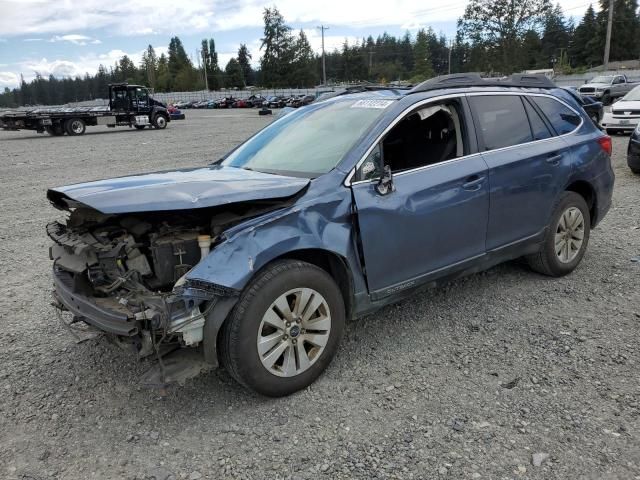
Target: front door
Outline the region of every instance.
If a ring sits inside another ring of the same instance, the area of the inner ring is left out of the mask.
[[[394,191],[382,196],[375,188],[376,182],[364,181],[352,185],[369,290],[374,300],[426,281],[432,274],[436,276],[450,267],[462,267],[465,262],[484,255],[489,204],[487,167],[481,155],[473,155],[397,174],[393,178]]]

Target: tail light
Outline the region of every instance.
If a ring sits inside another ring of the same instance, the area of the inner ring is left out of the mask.
[[[612,140],[610,136],[606,136],[599,137],[597,141],[602,149],[610,156],[611,156],[612,152]]]

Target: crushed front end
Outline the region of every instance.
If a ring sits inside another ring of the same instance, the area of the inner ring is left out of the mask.
[[[82,321],[102,331],[121,344],[129,344],[141,358],[151,356],[158,359],[166,353],[184,347],[197,352],[204,363],[202,347],[206,319],[219,301],[235,297],[236,292],[202,281],[187,281],[186,275],[210,250],[221,237],[224,227],[243,217],[240,213],[211,214],[211,212],[165,212],[124,215],[106,215],[90,208],[77,207],[70,210],[66,223],[54,222],[47,225],[47,233],[53,242],[50,248],[50,257],[53,262],[54,306],[73,315],[75,321]],[[216,365],[216,359],[209,358],[209,365]]]

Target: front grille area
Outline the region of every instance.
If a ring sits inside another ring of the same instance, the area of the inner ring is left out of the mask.
[[[624,116],[622,117],[631,116],[640,116],[640,109],[631,109],[627,110],[624,109],[620,110],[612,110],[613,115]],[[627,116],[626,112],[630,112]]]
[[[591,87],[582,87],[584,88],[580,88],[579,91],[581,93],[593,93],[595,92],[595,88]]]

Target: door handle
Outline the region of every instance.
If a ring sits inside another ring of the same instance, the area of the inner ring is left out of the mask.
[[[563,157],[563,154],[551,154],[551,155],[547,157],[546,162],[551,164],[554,165],[559,165],[560,162]]]
[[[482,183],[486,177],[476,174],[471,176],[466,179],[465,183],[462,184],[462,188],[466,190],[473,191],[479,190],[482,186]]]

